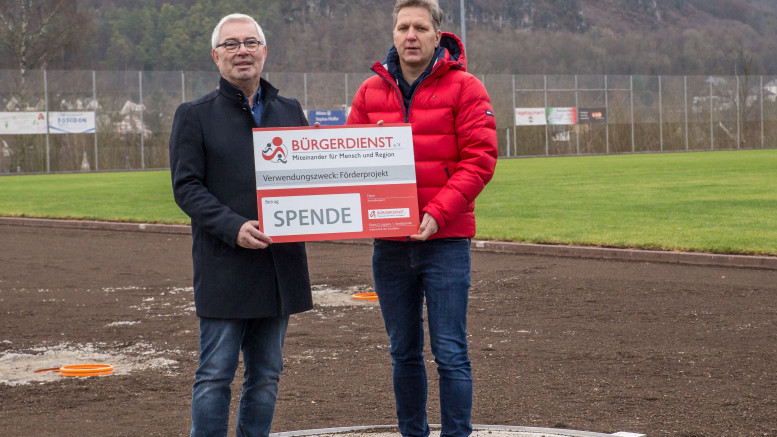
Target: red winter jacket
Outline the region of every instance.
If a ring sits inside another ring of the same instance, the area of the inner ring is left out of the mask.
[[[412,127],[420,220],[428,212],[437,222],[440,230],[429,238],[472,238],[475,234],[474,201],[492,177],[498,155],[495,118],[486,89],[478,79],[466,71],[466,60],[461,42],[455,35],[443,32],[441,46],[445,48],[445,55],[436,62],[430,75],[417,86],[405,118],[405,106],[398,85],[384,65],[377,63],[371,68],[377,74],[364,82],[355,96],[347,124],[374,124],[381,120],[385,123],[410,123]]]

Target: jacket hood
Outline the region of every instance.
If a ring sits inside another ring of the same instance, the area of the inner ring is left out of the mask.
[[[449,60],[459,64],[457,68],[466,71],[466,58],[462,41],[453,33],[443,32],[441,37],[440,46],[447,50],[450,55]]]

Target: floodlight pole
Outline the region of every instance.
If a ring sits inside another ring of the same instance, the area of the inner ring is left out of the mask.
[[[461,39],[465,54],[467,52],[466,47],[466,27],[465,14],[466,16],[465,9],[465,0],[460,0],[460,10],[461,32]]]

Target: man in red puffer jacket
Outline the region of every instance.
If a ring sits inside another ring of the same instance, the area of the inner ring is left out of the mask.
[[[427,384],[423,353],[423,305],[426,298],[431,348],[438,366],[440,389],[442,436],[468,436],[471,432],[472,385],[471,368],[467,349],[466,314],[470,281],[470,240],[475,234],[474,200],[493,176],[497,155],[496,124],[489,97],[482,83],[466,71],[466,60],[461,42],[455,35],[439,31],[443,15],[436,0],[397,0],[394,9],[393,45],[384,64],[376,63],[372,68],[376,75],[365,81],[355,96],[347,124],[410,123],[412,127],[418,196],[421,225],[417,234],[403,238],[374,240],[373,274],[386,329],[390,338],[394,388],[399,428],[403,436],[429,436],[426,410]]]

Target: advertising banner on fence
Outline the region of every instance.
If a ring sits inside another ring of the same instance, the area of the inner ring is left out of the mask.
[[[50,133],[65,134],[90,133],[94,133],[96,129],[95,116],[95,112],[49,112],[49,125]]]
[[[577,124],[577,113],[575,107],[558,107],[554,108],[547,108],[547,120],[549,125],[573,125]]]
[[[340,126],[345,125],[346,119],[346,110],[310,110],[308,113],[309,124],[312,126],[317,122],[322,126]]]
[[[409,123],[378,126],[256,128],[253,134],[259,219],[262,231],[277,242],[309,241],[334,239],[403,236],[416,234],[419,224],[412,133]]]
[[[45,112],[0,112],[0,134],[46,134],[47,125]]]
[[[546,109],[544,108],[515,108],[515,125],[518,126],[532,126],[530,125],[542,126],[546,125]]]
[[[578,121],[580,124],[607,123],[606,108],[578,108]]]
[[[0,112],[0,134],[47,134],[47,126],[51,134],[55,134],[94,133],[96,124],[94,112],[49,112],[48,125],[46,121],[46,112]]]

